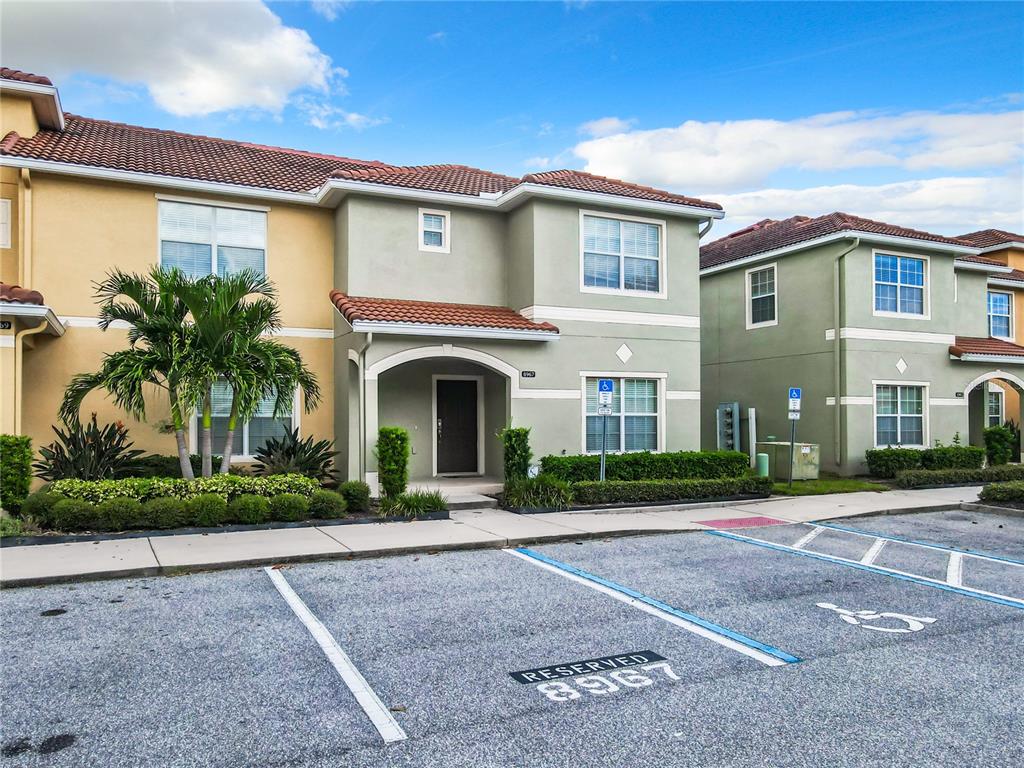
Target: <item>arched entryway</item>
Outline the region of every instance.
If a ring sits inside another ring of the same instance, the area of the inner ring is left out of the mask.
[[[973,445],[984,446],[984,429],[992,426],[1012,423],[1015,428],[1019,429],[1021,424],[1021,407],[1024,391],[1024,379],[1015,373],[1003,370],[994,370],[979,375],[967,384],[964,390],[964,397],[967,398],[969,417],[969,442]],[[1019,448],[1015,459],[1019,460]]]

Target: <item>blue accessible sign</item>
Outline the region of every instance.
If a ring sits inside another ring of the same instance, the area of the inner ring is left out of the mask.
[[[801,388],[795,387],[791,387],[789,390],[789,399],[793,400],[793,399],[797,400],[801,399]]]
[[[610,393],[614,392],[614,379],[598,379],[598,392],[606,392]]]

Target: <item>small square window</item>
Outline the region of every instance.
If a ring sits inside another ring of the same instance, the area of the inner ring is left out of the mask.
[[[450,227],[450,214],[445,211],[436,211],[419,209],[419,250],[424,251],[449,253],[451,236]]]

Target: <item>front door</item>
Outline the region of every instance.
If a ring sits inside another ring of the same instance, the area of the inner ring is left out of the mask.
[[[436,452],[437,474],[478,473],[478,427],[477,380],[437,379],[436,384]]]

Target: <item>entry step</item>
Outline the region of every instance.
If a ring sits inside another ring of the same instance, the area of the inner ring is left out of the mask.
[[[448,501],[448,506],[450,510],[480,509],[493,509],[497,507],[497,500],[488,496],[472,493],[452,493],[447,495]]]

